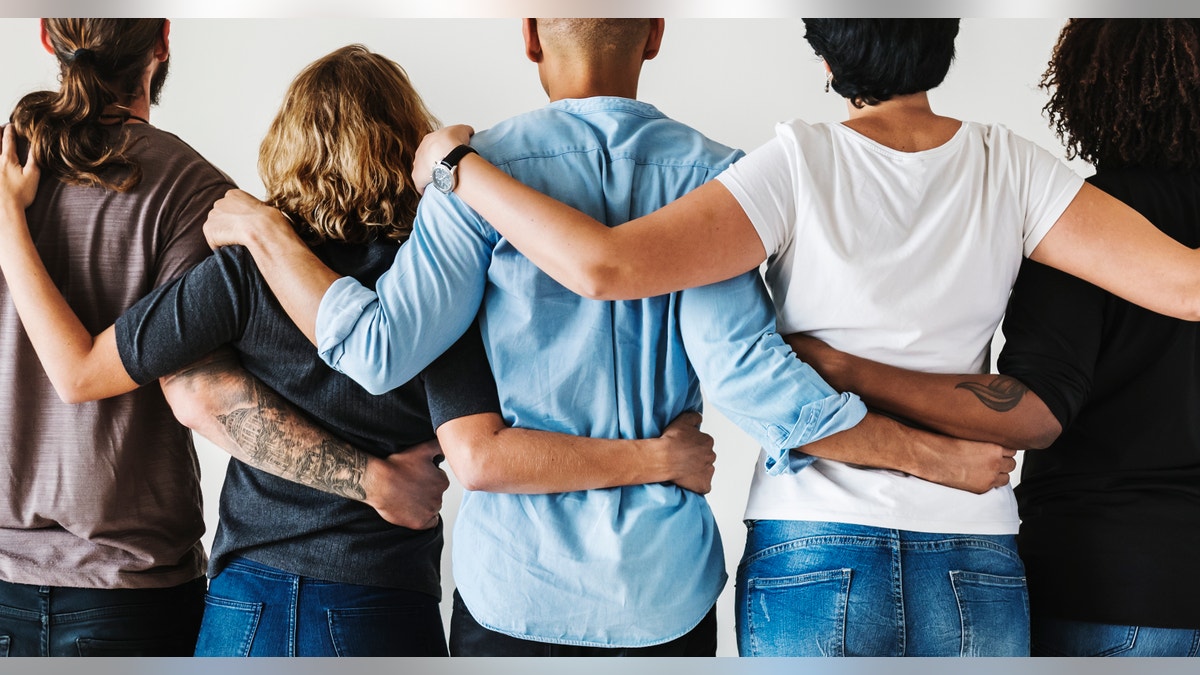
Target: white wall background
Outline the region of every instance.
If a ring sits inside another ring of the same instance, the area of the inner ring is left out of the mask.
[[[172,22],[172,72],[159,107],[152,112],[153,123],[182,137],[250,192],[261,195],[262,187],[256,173],[257,147],[292,77],[308,62],[346,43],[360,42],[402,64],[432,110],[446,123],[465,122],[480,128],[546,103],[534,66],[524,59],[519,21],[513,19],[185,19]],[[645,67],[640,94],[668,114],[727,144],[750,149],[770,138],[774,122],[796,117],[818,122],[844,119],[845,105],[835,94],[824,94],[824,71],[802,38],[803,26],[799,19],[669,19],[660,56]],[[1036,86],[1063,20],[1051,19],[964,19],[957,43],[959,56],[945,84],[930,94],[936,111],[965,119],[1000,122],[1058,154],[1063,154],[1040,112],[1047,96]],[[716,438],[719,460],[710,500],[724,539],[729,573],[732,578],[745,538],[741,517],[757,446],[714,410],[702,427]],[[0,30],[0,109],[9,111],[20,96],[33,89],[56,87],[56,62],[39,46],[37,19],[3,19]],[[199,443],[208,528],[206,544],[211,541],[226,455],[201,439]],[[720,655],[734,655],[732,580],[719,600]],[[461,489],[453,481],[443,515],[452,525]],[[447,553],[444,557],[445,598],[454,586]],[[1076,164],[1078,172],[1091,173],[1086,165]]]

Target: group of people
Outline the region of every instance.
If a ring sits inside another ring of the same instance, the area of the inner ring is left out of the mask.
[[[525,19],[523,41],[551,102],[482,132],[436,123],[399,65],[356,44],[331,52],[297,75],[258,153],[266,200],[241,192],[186,144],[148,122],[169,62],[169,22],[159,19],[43,19],[42,43],[60,62],[62,88],[23,97],[5,128],[0,163],[1,389],[6,501],[0,520],[0,650],[12,655],[714,655],[717,597],[727,581],[720,536],[707,502],[716,454],[699,427],[700,392],[762,445],[746,509],[748,539],[735,584],[738,648],[744,656],[1195,655],[1200,638],[1200,585],[1189,581],[1200,551],[1183,533],[1200,523],[1200,368],[1200,107],[1200,22],[1193,20],[1070,20],[1043,76],[1051,121],[1069,150],[1099,169],[1087,183],[1051,154],[1002,127],[937,115],[927,99],[952,65],[958,20],[805,19],[805,38],[826,66],[826,85],[848,102],[844,123],[783,122],[770,142],[749,154],[721,145],[637,99],[640,69],[661,47],[662,19]],[[181,422],[231,452],[206,581],[195,455]],[[439,613],[443,456],[466,489],[455,523],[455,589],[448,644]],[[1006,342],[997,374],[988,374],[989,343],[1003,316]],[[1031,448],[1016,493],[1009,485],[1016,450]]]

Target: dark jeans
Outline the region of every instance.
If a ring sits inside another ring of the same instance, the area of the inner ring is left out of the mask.
[[[627,656],[643,657],[672,656],[685,657],[715,656],[717,639],[716,609],[712,608],[696,627],[682,637],[662,644],[636,648],[613,648],[561,645],[525,640],[489,630],[476,622],[466,607],[457,591],[455,591],[451,623],[450,652],[452,656],[473,656],[556,657],[569,656],[592,657]]]
[[[300,576],[243,558],[236,558],[211,581],[195,656],[328,656],[447,656],[447,650],[438,602],[436,597],[412,591],[335,582]]]
[[[206,580],[202,577],[178,586],[159,589],[96,589],[41,586],[0,582],[0,656],[189,656],[194,649],[203,609]]]

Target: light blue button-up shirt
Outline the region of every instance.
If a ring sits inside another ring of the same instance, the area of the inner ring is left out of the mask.
[[[774,314],[760,277],[753,272],[719,284],[638,301],[593,301],[574,294],[540,271],[458,198],[430,190],[422,200],[412,236],[373,291],[346,277],[336,282],[323,298],[316,323],[321,358],[376,393],[406,382],[454,342],[478,314],[506,421],[515,426],[604,438],[655,438],[678,415],[701,404],[697,375],[711,401],[778,458],[792,448],[855,425],[866,412],[858,398],[835,392],[794,355],[774,330]],[[527,639],[564,644],[634,647],[666,642],[690,631],[711,608],[726,580],[719,534],[705,498],[670,484],[654,484],[548,495],[516,495],[467,491],[455,523],[454,570],[458,589],[474,618],[486,628]],[[714,177],[741,154],[665,117],[652,106],[628,99],[601,97],[557,102],[476,135],[473,143],[483,156],[521,181],[613,226],[649,213]]]

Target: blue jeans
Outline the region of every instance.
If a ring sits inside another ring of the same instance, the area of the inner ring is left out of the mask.
[[[100,589],[42,586],[0,582],[0,656],[28,657],[53,656],[189,656],[193,651],[203,609],[205,579],[201,577],[175,587],[140,589]]]
[[[738,572],[735,604],[739,653],[744,656],[1024,656],[1029,654],[1029,616],[1023,564],[1017,554],[1014,536],[932,534],[836,523],[749,520],[746,549]]]
[[[387,588],[333,582],[296,575],[242,558],[234,558],[220,574],[211,580],[195,656],[447,656],[447,648],[437,599],[424,593]]]
[[[1196,657],[1200,648],[1200,630],[1144,627],[1140,626],[1106,624],[1035,617],[1032,621],[1032,652],[1036,656],[1104,657]]]

